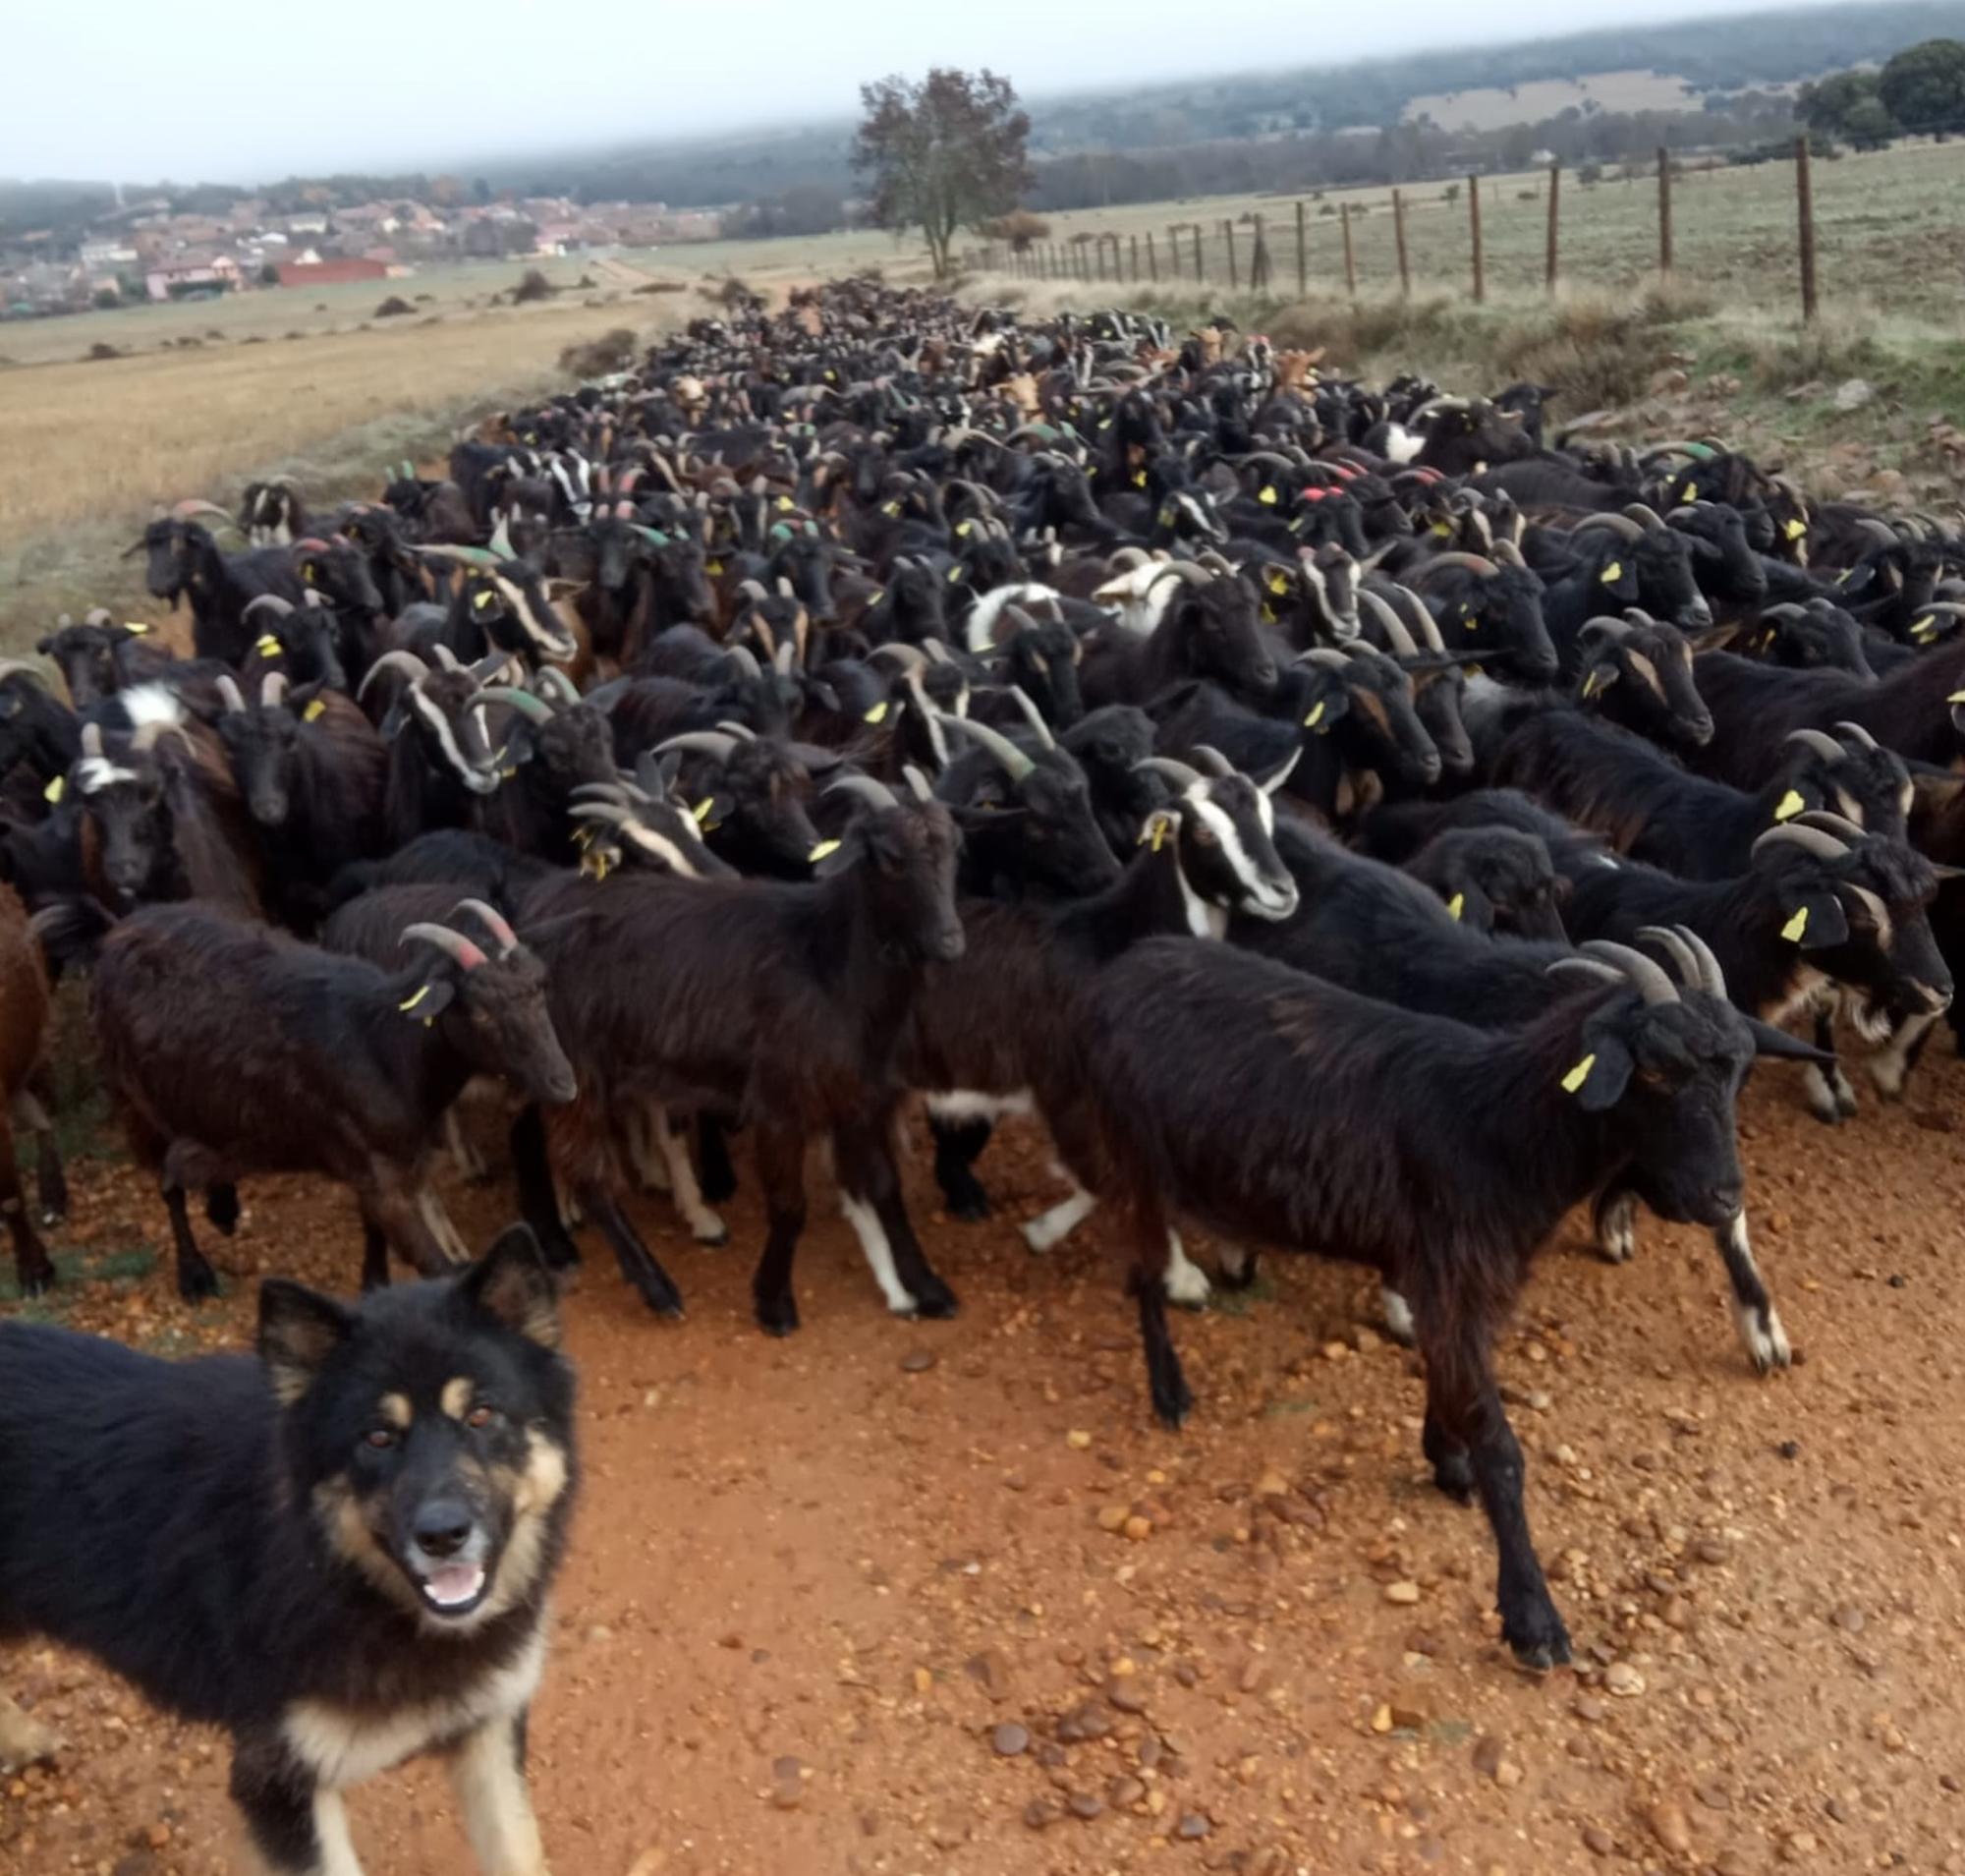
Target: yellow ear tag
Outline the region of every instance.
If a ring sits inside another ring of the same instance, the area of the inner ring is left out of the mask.
[[[1927,640],[1936,635],[1937,623],[1935,615],[1928,614],[1916,621],[1910,629],[1911,636],[1916,639]]]
[[[429,994],[429,986],[426,984],[414,993],[410,997],[399,1004],[399,1009],[404,1012],[412,1011],[420,1005]]]
[[[888,712],[889,705],[885,699],[874,705],[864,713],[863,720],[870,724],[878,724],[883,722]]]
[[[896,499],[882,504],[882,512],[890,517],[898,517],[902,512],[903,504]]]
[[[1287,577],[1280,573],[1271,573],[1267,581],[1268,590],[1273,596],[1282,597],[1288,594],[1290,587]]]
[[[303,720],[309,722],[315,721],[325,713],[326,708],[324,700],[316,698],[306,707],[303,712]]]
[[[780,512],[792,510],[796,505],[789,496],[781,494],[777,499],[776,507]]]
[[[1447,908],[1451,917],[1457,922],[1461,920],[1464,912],[1465,896],[1463,892],[1456,892],[1448,902]]]
[[[958,565],[950,568],[948,575],[948,584],[958,584],[963,578],[963,569]]]
[[[309,584],[314,584],[316,579],[315,569],[311,562],[303,563],[301,570],[303,579]]]
[[[694,818],[700,824],[706,822],[713,805],[713,797],[704,797],[696,804],[691,811]]]
[[[1784,533],[1786,539],[1791,541],[1804,539],[1808,532],[1806,524],[1798,519],[1791,519],[1785,524]]]
[[[1612,585],[1622,578],[1623,569],[1620,561],[1613,560],[1602,569],[1600,578],[1603,585]]]
[[[125,621],[124,626],[125,631],[136,636],[143,636],[147,634],[150,628],[146,623],[139,621]]]
[[[1781,936],[1790,942],[1799,942],[1805,934],[1808,923],[1808,908],[1804,905],[1796,912],[1782,929]]]
[[[266,634],[255,643],[254,650],[263,656],[277,655],[282,650],[279,640],[272,634]]]
[[[474,603],[475,608],[481,610],[490,607],[494,601],[494,596],[487,592],[480,592],[475,597]]]
[[[1432,535],[1441,538],[1451,538],[1454,531],[1450,523],[1442,521],[1432,525],[1430,531]]]
[[[705,562],[705,572],[711,576],[720,576],[724,571],[723,563],[719,560],[712,559]]]
[[[958,524],[954,532],[958,538],[966,538],[973,532],[974,522],[966,520]]]
[[[1306,727],[1316,727],[1323,716],[1325,709],[1325,700],[1319,700],[1304,719]]]
[[[45,800],[51,804],[56,804],[60,802],[65,792],[65,777],[57,774],[47,784],[43,792]]]
[[[1579,1092],[1589,1077],[1597,1058],[1595,1052],[1587,1054],[1561,1077],[1560,1086],[1565,1093],[1573,1095]]]
[[[1155,817],[1151,831],[1151,848],[1153,853],[1160,851],[1168,830],[1168,822],[1163,818]]]
[[[1264,505],[1275,505],[1278,499],[1277,492],[1272,485],[1266,485],[1260,490],[1258,500]]]
[[[1965,691],[1948,694],[1946,700],[1947,704],[1955,705],[1965,703]]]
[[[815,865],[839,849],[841,843],[837,838],[819,841],[809,853],[809,863]]]
[[[829,368],[824,370],[824,379],[828,382],[836,382],[836,371]]]
[[[1678,498],[1681,504],[1693,502],[1696,498],[1697,489],[1694,482],[1688,480],[1679,487]]]
[[[1776,823],[1786,822],[1804,811],[1806,804],[1804,797],[1797,791],[1791,789],[1783,795],[1774,812],[1774,819]]]
[[[1600,667],[1592,669],[1587,675],[1581,693],[1584,700],[1592,699],[1604,684],[1603,674]]]
[[[1132,479],[1135,487],[1143,487],[1147,485],[1148,478],[1146,472],[1142,470],[1135,473]]]

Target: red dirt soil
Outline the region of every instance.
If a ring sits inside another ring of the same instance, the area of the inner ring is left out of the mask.
[[[532,1738],[547,1850],[561,1875],[1089,1876],[1116,1870],[1316,1871],[1965,1870],[1965,1683],[1950,1654],[1961,1642],[1960,1166],[1953,1137],[1965,1067],[1935,1049],[1908,1101],[1826,1132],[1802,1113],[1794,1070],[1761,1069],[1743,1111],[1754,1237],[1802,1365],[1760,1382],[1733,1338],[1720,1268],[1704,1233],[1643,1222],[1637,1262],[1614,1270],[1588,1254],[1579,1218],[1551,1245],[1498,1359],[1525,1450],[1537,1539],[1578,1645],[1578,1668],[1533,1681],[1512,1670],[1489,1614],[1494,1555],[1483,1519],[1433,1493],[1418,1449],[1422,1393],[1409,1356],[1370,1331],[1376,1288],[1349,1268],[1269,1257],[1256,1296],[1174,1324],[1201,1405],[1178,1437],[1150,1422],[1133,1321],[1099,1219],[1048,1260],[1030,1257],[1011,1226],[1057,1196],[1030,1134],[1000,1139],[982,1163],[999,1216],[971,1228],[937,1215],[918,1158],[911,1193],[931,1255],[965,1299],[957,1322],[912,1325],[888,1316],[818,1181],[799,1283],[806,1329],[777,1343],[750,1324],[747,1276],[760,1222],[748,1192],[729,1208],[733,1249],[690,1247],[658,1197],[639,1209],[690,1300],[679,1328],[647,1318],[593,1247],[569,1304],[569,1348],[580,1364],[586,1483]],[[0,1866],[12,1876],[205,1876],[235,1863],[222,1739],[164,1721],[85,1662],[31,1645],[0,1662],[0,1683],[68,1736],[60,1763],[0,1788]],[[212,1241],[228,1295],[195,1316],[176,1300],[165,1260],[138,1282],[70,1291],[61,1312],[78,1325],[181,1347],[244,1342],[255,1275],[279,1271],[345,1291],[360,1263],[351,1203],[300,1182],[259,1182],[235,1241]],[[381,1778],[352,1798],[357,1843],[371,1872],[449,1872],[471,1867],[441,1769],[424,1763]],[[70,1244],[165,1242],[160,1203],[130,1167],[84,1162]],[[501,1188],[452,1194],[466,1235],[482,1243],[507,1216]]]

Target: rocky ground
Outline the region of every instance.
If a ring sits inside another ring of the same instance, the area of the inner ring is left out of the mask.
[[[1589,1256],[1578,1219],[1552,1244],[1499,1359],[1528,1462],[1531,1516],[1580,1651],[1576,1670],[1523,1678],[1495,1640],[1486,1525],[1432,1491],[1418,1449],[1422,1393],[1410,1358],[1369,1327],[1376,1292],[1359,1272],[1272,1258],[1256,1292],[1175,1325],[1201,1405],[1187,1432],[1168,1436],[1148,1419],[1132,1318],[1096,1220],[1065,1251],[1034,1260],[1010,1226],[1054,1196],[1035,1139],[999,1140],[985,1161],[999,1221],[955,1226],[914,1186],[930,1252],[966,1301],[955,1323],[911,1325],[886,1316],[842,1225],[820,1202],[800,1273],[805,1332],[774,1343],[749,1326],[746,1279],[759,1221],[748,1196],[730,1208],[734,1248],[704,1253],[678,1238],[658,1198],[642,1209],[690,1298],[684,1326],[650,1321],[595,1257],[569,1303],[588,1476],[533,1734],[537,1795],[554,1867],[588,1876],[707,1876],[711,1872],[1078,1876],[1143,1868],[1243,1872],[1885,1869],[1965,1871],[1961,1545],[1960,1168],[1953,1133],[1965,1073],[1945,1048],[1904,1104],[1825,1132],[1802,1111],[1793,1072],[1761,1071],[1744,1112],[1756,1242],[1801,1355],[1792,1373],[1757,1381],[1732,1337],[1721,1274],[1704,1234],[1645,1222],[1637,1263],[1614,1270]],[[204,1876],[233,1866],[223,1740],[160,1719],[87,1663],[32,1644],[6,1652],[0,1682],[67,1736],[60,1761],[0,1786],[0,1865],[14,1876]],[[276,1270],[346,1288],[360,1261],[351,1209],[341,1195],[278,1180],[251,1187],[223,1302],[194,1316],[141,1246],[166,1241],[160,1205],[127,1165],[83,1161],[71,1243],[93,1276],[65,1292],[60,1318],[177,1353],[248,1336],[255,1275]],[[356,1839],[372,1872],[468,1868],[452,1798],[435,1767],[383,1777],[353,1799]],[[457,1196],[477,1240],[504,1220],[501,1192]]]

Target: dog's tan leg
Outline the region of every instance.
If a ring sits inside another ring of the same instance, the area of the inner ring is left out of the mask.
[[[522,1722],[518,1715],[490,1721],[467,1737],[452,1751],[451,1774],[466,1828],[483,1876],[549,1876],[524,1769]]]

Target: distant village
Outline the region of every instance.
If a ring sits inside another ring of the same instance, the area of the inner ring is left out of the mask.
[[[439,205],[406,199],[277,212],[265,199],[244,198],[217,214],[175,213],[168,199],[133,201],[100,217],[84,232],[30,231],[0,244],[0,316],[30,317],[134,303],[215,298],[234,291],[303,287],[412,276],[420,264],[475,258],[552,256],[715,240],[722,220],[717,210],[672,210],[662,203],[617,201],[581,204],[568,199],[533,198]]]

